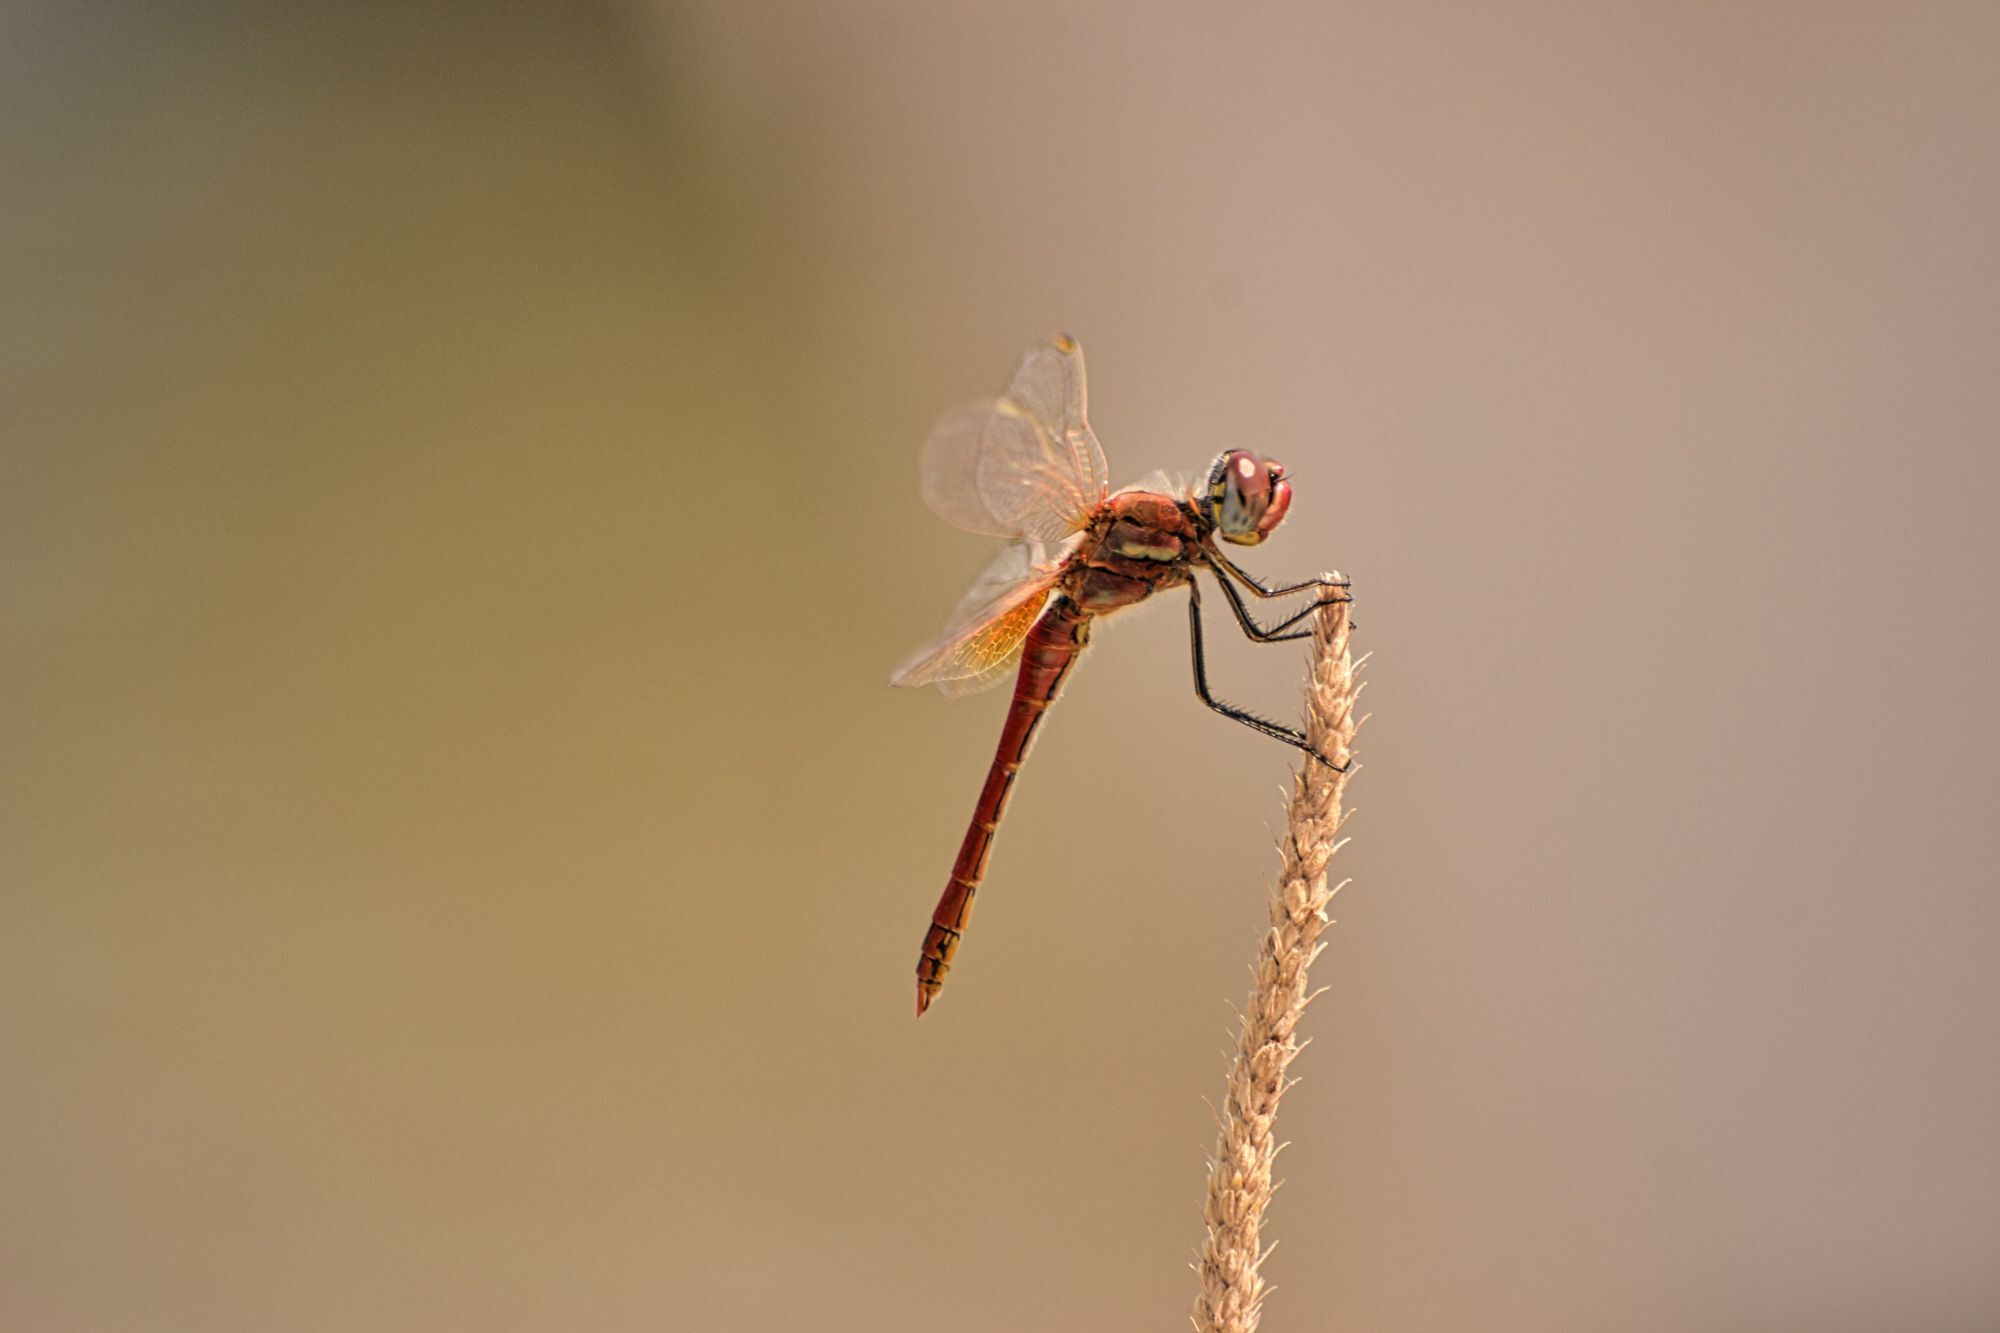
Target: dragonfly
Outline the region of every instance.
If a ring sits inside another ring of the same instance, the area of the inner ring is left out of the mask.
[[[1217,543],[1257,546],[1280,525],[1292,501],[1292,487],[1282,464],[1241,448],[1220,453],[1197,486],[1176,486],[1162,474],[1112,494],[1103,451],[1087,419],[1083,350],[1073,337],[1061,334],[1029,349],[1000,397],[953,409],[934,426],[921,453],[921,492],[930,509],[959,528],[1009,540],[964,596],[939,639],[904,662],[889,681],[896,686],[932,685],[954,697],[998,685],[1013,669],[1016,684],[997,747],[955,862],[926,934],[917,967],[917,1014],[921,1016],[941,989],[963,936],[997,830],[1031,743],[1087,642],[1093,619],[1137,604],[1165,589],[1187,587],[1194,690],[1208,708],[1343,772],[1348,768],[1315,751],[1303,733],[1215,697],[1206,676],[1198,570],[1213,576],[1243,633],[1258,643],[1279,643],[1310,635],[1303,623],[1322,606],[1349,600],[1348,581],[1327,576],[1271,587],[1234,565]],[[1309,591],[1316,600],[1271,626],[1260,623],[1245,600],[1286,598]]]

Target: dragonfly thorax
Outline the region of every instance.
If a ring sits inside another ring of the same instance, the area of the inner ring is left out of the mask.
[[[1180,507],[1171,497],[1151,492],[1121,492],[1108,502],[1105,515],[1106,525],[1101,545],[1109,554],[1134,559],[1173,563],[1184,558],[1190,541],[1196,539]]]
[[[1092,614],[1100,614],[1138,603],[1156,591],[1185,582],[1190,562],[1201,542],[1201,532],[1190,511],[1170,496],[1146,491],[1121,492],[1108,498],[1066,564],[1062,588],[1077,606]]]

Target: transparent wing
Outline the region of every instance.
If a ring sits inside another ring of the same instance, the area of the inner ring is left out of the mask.
[[[1042,609],[1060,572],[1060,564],[1046,560],[1046,550],[1038,541],[1018,541],[1004,549],[973,584],[952,615],[940,638],[905,662],[891,677],[891,686],[935,685],[948,696],[974,693],[1002,682],[1019,656],[1025,636]]]
[[[1106,462],[1086,416],[1085,370],[1080,345],[1065,334],[1034,346],[1023,358],[1001,398],[955,409],[938,422],[924,445],[921,468],[923,500],[940,516],[961,528],[990,535],[1054,542],[1082,527],[1108,493]]]

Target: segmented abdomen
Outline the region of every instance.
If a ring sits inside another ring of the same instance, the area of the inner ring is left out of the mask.
[[[984,875],[988,855],[1017,774],[1044,713],[1053,702],[1087,639],[1089,616],[1059,593],[1027,633],[1013,698],[996,752],[949,880],[933,914],[917,967],[918,987],[917,1011],[921,1014],[941,987],[969,918],[975,894]]]

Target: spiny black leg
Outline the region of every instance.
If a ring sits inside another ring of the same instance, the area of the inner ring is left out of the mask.
[[[1286,633],[1322,607],[1351,601],[1347,581],[1315,580],[1277,590],[1268,589],[1217,552],[1210,552],[1211,559],[1221,585],[1228,596],[1239,623],[1250,638],[1259,642],[1281,642],[1310,635],[1310,628],[1291,633]],[[1250,614],[1231,579],[1239,581],[1252,592],[1262,597],[1276,598],[1311,589],[1336,590],[1318,599],[1271,627],[1260,626]]]
[[[1311,627],[1293,630],[1289,628],[1319,608],[1324,603],[1313,603],[1297,614],[1276,626],[1267,629],[1259,624],[1251,614],[1240,593],[1229,579],[1218,572],[1216,576],[1239,625],[1247,637],[1256,642],[1265,643],[1285,642],[1308,637],[1314,632]]]
[[[1313,588],[1338,590],[1343,593],[1350,587],[1350,581],[1345,579],[1333,580],[1322,578],[1315,578],[1281,588],[1270,588],[1232,562],[1211,546],[1208,553],[1216,565],[1239,581],[1248,589],[1261,598],[1269,599],[1286,597]],[[1345,596],[1334,596],[1327,599],[1330,603],[1345,600]]]
[[[1315,749],[1300,731],[1257,716],[1237,706],[1218,700],[1212,695],[1207,681],[1198,585],[1191,578],[1188,584],[1190,594],[1189,609],[1193,673],[1196,692],[1202,702],[1213,710],[1252,729],[1303,751],[1338,773],[1346,773],[1352,761],[1336,765]]]

